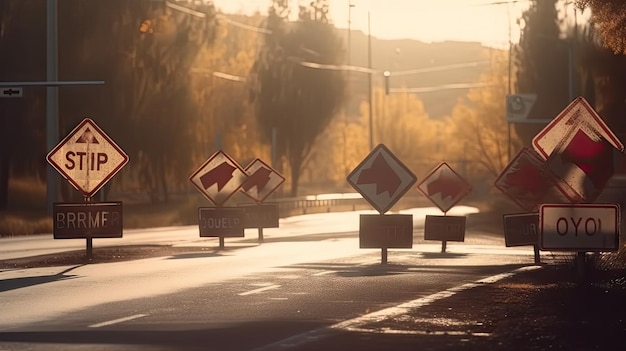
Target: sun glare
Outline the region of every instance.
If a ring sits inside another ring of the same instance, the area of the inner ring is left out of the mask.
[[[510,1],[468,0],[440,0],[436,1],[418,0],[329,0],[332,23],[337,27],[363,31],[365,33],[371,32],[373,36],[383,39],[414,39],[426,42],[434,42],[450,40],[480,42],[489,46],[504,47],[508,46],[509,40],[515,41],[519,32],[516,21],[520,14],[528,5],[528,1]],[[270,0],[215,0],[214,2],[220,11],[227,13],[245,13],[250,14],[256,12],[265,13],[271,2]],[[292,1],[294,17],[297,11],[298,1]]]

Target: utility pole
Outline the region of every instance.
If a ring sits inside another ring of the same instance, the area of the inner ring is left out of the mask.
[[[58,81],[58,49],[57,45],[58,41],[58,15],[57,0],[47,0],[47,58],[46,71],[47,81]],[[58,119],[58,86],[47,86],[46,91],[46,142],[47,150],[52,150],[59,140]],[[58,174],[54,168],[48,163],[46,173],[48,212],[52,213],[52,203],[56,200],[58,195],[57,184]]]
[[[372,89],[372,61],[371,38],[370,16],[370,12],[368,9],[368,66],[369,70],[368,77],[369,113],[369,142],[370,150],[372,150],[374,146],[373,137],[373,122]]]

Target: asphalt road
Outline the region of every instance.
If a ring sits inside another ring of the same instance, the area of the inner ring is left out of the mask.
[[[505,248],[501,237],[468,229],[465,242],[449,244],[445,253],[441,253],[441,244],[417,240],[412,249],[390,250],[387,264],[381,264],[381,250],[358,248],[357,234],[344,224],[336,228],[329,217],[322,221],[327,231],[308,231],[320,218],[302,217],[283,227],[294,225],[287,236],[269,232],[263,245],[256,244],[254,236],[226,242],[228,249],[218,252],[185,254],[114,263],[8,270],[0,271],[0,350],[260,350],[305,349],[312,344],[323,347],[325,340],[332,342],[329,331],[364,329],[374,321],[400,315],[423,304],[461,292],[479,281],[505,275],[519,268],[532,265],[534,260],[532,248]],[[212,241],[194,239],[177,245],[215,245]],[[420,237],[420,225],[415,228],[415,236]]]

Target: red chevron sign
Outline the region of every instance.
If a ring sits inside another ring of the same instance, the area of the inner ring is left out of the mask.
[[[214,154],[190,176],[190,180],[195,187],[206,197],[218,207],[222,206],[227,199],[237,192],[247,179],[247,173],[228,155],[220,150]]]
[[[444,213],[451,209],[455,204],[472,191],[472,186],[461,176],[450,167],[446,162],[442,162],[430,172],[418,186],[418,189],[427,197]]]
[[[347,182],[361,194],[379,213],[383,214],[389,210],[408,190],[417,180],[416,176],[383,144],[379,144],[370,153],[347,177]]]
[[[281,185],[285,181],[284,177],[261,160],[257,158],[248,165],[244,170],[248,174],[248,178],[241,188],[243,193],[257,202],[261,203]]]

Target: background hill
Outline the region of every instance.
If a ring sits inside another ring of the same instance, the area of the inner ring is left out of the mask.
[[[371,37],[371,45],[372,67],[378,72],[373,77],[373,84],[374,88],[384,89],[383,71],[391,71],[390,89],[436,87],[447,84],[466,83],[478,83],[482,74],[487,73],[490,68],[491,57],[496,49],[486,47],[477,42],[456,42],[452,41],[429,43],[409,39],[395,40],[385,40]],[[417,93],[430,117],[436,119],[448,116],[459,99],[466,95],[467,89],[447,89]],[[350,38],[349,62],[355,66],[368,67],[368,35],[360,31],[352,31]],[[357,108],[359,101],[367,100],[367,74],[355,72],[351,74],[351,92],[354,98],[350,109]],[[433,72],[397,75],[395,73],[417,70],[427,70],[433,68]],[[438,68],[447,66],[472,63],[476,65],[463,68],[450,68],[439,70]],[[344,29],[338,29],[339,34],[348,45],[348,31]]]

